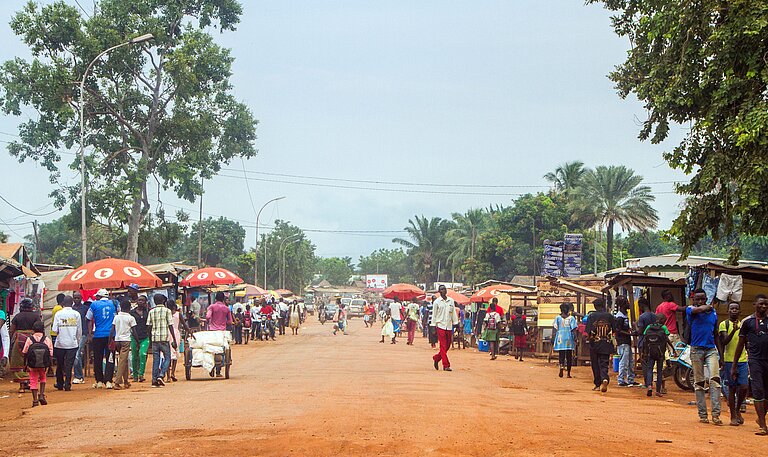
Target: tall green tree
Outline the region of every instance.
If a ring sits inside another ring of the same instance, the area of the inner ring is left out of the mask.
[[[347,285],[354,269],[352,263],[352,259],[349,257],[330,257],[326,258],[317,258],[317,270],[321,277],[334,285]]]
[[[552,183],[555,191],[561,193],[568,195],[579,186],[587,171],[582,161],[571,161],[558,166],[555,170],[544,175],[545,179]]]
[[[487,214],[483,209],[476,208],[467,210],[464,214],[460,213],[453,213],[452,215],[454,226],[446,232],[446,240],[450,246],[450,253],[448,257],[449,264],[459,267],[468,259],[474,259],[476,254],[477,242],[479,236],[487,227],[489,218]]]
[[[623,230],[646,230],[655,228],[658,221],[657,211],[650,205],[655,199],[648,186],[641,186],[642,176],[635,175],[633,170],[623,166],[599,166],[585,174],[581,185],[574,190],[571,205],[573,219],[587,226],[596,224],[606,227],[607,239],[606,256],[608,269],[614,268],[613,251],[615,224],[618,223]]]
[[[163,189],[171,189],[181,198],[192,201],[202,193],[201,180],[210,178],[235,157],[253,157],[256,122],[248,108],[233,97],[230,79],[233,59],[228,50],[217,45],[207,30],[218,28],[221,32],[234,30],[243,11],[238,0],[98,0],[91,17],[84,17],[76,7],[59,0],[41,7],[30,0],[13,18],[10,26],[29,48],[32,59],[13,58],[0,66],[0,106],[4,113],[18,116],[32,110],[36,116],[19,124],[20,139],[8,145],[9,152],[21,161],[34,160],[50,171],[52,182],[58,179],[62,165],[77,168],[77,157],[70,164],[62,163],[61,149],[70,149],[79,142],[78,103],[84,97],[90,222],[96,218],[114,218],[126,227],[125,256],[132,260],[138,259],[140,229],[150,210],[147,182],[155,179]],[[156,38],[149,43],[120,47],[94,64],[85,82],[85,92],[81,95],[77,87],[88,65],[101,51],[149,32]],[[70,186],[52,193],[61,207],[67,197],[79,196],[79,186]]]
[[[387,274],[389,283],[409,283],[414,281],[413,275],[409,271],[408,257],[402,249],[382,249],[377,250],[366,256],[360,256],[358,263],[358,269],[361,274]]]
[[[404,229],[411,239],[395,238],[393,242],[406,248],[418,279],[426,283],[437,281],[437,272],[440,267],[447,269],[448,246],[446,240],[446,234],[452,227],[452,222],[438,217],[428,218],[418,215],[409,221],[409,225]]]
[[[623,99],[632,94],[642,101],[648,114],[639,135],[640,139],[659,143],[668,137],[671,123],[686,125],[683,140],[664,156],[671,166],[692,176],[689,183],[678,186],[678,192],[689,196],[682,211],[672,225],[671,233],[680,240],[684,256],[690,254],[698,241],[711,234],[715,240],[735,234],[768,235],[768,132],[768,100],[765,96],[768,86],[768,4],[765,0],[745,1],[704,0],[692,2],[641,0],[588,0],[589,3],[600,3],[613,12],[612,23],[617,34],[628,39],[631,45],[627,58],[610,76]],[[736,243],[731,248],[732,261],[740,255],[740,244]]]
[[[238,258],[243,252],[246,233],[244,228],[237,222],[222,217],[214,218],[209,217],[202,221],[202,266],[219,266],[234,270],[238,265]],[[200,222],[195,222],[191,227],[189,234],[184,240],[181,249],[186,262],[196,264],[198,256],[198,243],[200,226]]]

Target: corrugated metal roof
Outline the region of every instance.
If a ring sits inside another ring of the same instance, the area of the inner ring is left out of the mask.
[[[693,266],[703,266],[711,262],[717,262],[719,263],[727,261],[727,259],[698,256],[690,256],[684,260],[680,260],[680,254],[666,254],[664,255],[625,259],[624,264],[626,268],[640,269],[649,268],[685,268]],[[750,260],[739,260],[739,266],[766,266],[768,263],[760,261]]]

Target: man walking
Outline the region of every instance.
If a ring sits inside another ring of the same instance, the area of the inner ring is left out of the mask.
[[[717,314],[712,305],[708,305],[706,293],[703,289],[695,289],[693,293],[693,305],[687,307],[686,312],[690,325],[691,335],[690,341],[691,351],[690,355],[693,368],[695,396],[700,422],[709,424],[706,401],[706,387],[708,382],[712,413],[712,423],[716,425],[723,425],[720,417],[721,379],[719,373],[719,339],[717,335]]]
[[[401,330],[402,314],[403,309],[403,305],[399,301],[399,299],[396,295],[393,302],[389,304],[391,320],[393,324],[394,330],[396,337],[400,334]]]
[[[149,335],[147,325],[147,321],[149,312],[148,307],[148,300],[146,294],[140,294],[137,299],[136,307],[129,312],[134,319],[136,323],[131,334],[130,343],[133,377],[133,382],[145,382],[145,377],[146,364],[149,348]]]
[[[439,344],[439,352],[433,356],[433,361],[435,370],[439,370],[439,363],[442,362],[444,371],[452,371],[447,354],[448,349],[451,347],[453,326],[458,323],[455,311],[455,304],[453,299],[447,297],[447,290],[444,285],[440,285],[438,290],[439,295],[433,302],[432,320],[429,325],[436,327],[437,336]]]
[[[79,313],[72,308],[73,302],[73,298],[69,296],[64,296],[62,303],[62,308],[53,319],[52,330],[58,334],[54,346],[54,355],[56,359],[56,381],[55,388],[58,390],[70,391],[72,383],[72,372],[76,355],[82,339],[83,339],[81,318]]]
[[[739,360],[742,352],[747,346],[750,382],[755,408],[759,430],[755,434],[763,436],[768,435],[768,428],[766,424],[766,391],[768,391],[768,298],[763,293],[755,296],[755,314],[743,321],[739,334],[739,341],[734,356],[734,360]],[[739,376],[738,369],[735,363],[731,368],[731,376],[734,380]]]
[[[406,315],[407,341],[407,345],[413,345],[415,334],[416,329],[418,324],[419,316],[419,306],[416,298],[413,298],[406,308]]]
[[[109,349],[109,338],[116,310],[113,301],[109,299],[109,292],[105,289],[99,289],[95,295],[96,301],[93,302],[87,312],[86,317],[89,321],[93,322],[93,326],[89,331],[89,339],[92,344],[94,371],[95,381],[94,388],[104,388],[111,389],[114,370],[114,352]]]
[[[724,320],[718,327],[721,347],[723,348],[723,369],[721,375],[723,379],[723,385],[728,387],[727,392],[727,400],[731,417],[730,426],[739,426],[745,422],[741,414],[740,409],[746,398],[749,382],[749,375],[747,353],[743,351],[738,359],[734,357],[738,345],[740,325],[740,303],[733,302],[728,305],[728,319]],[[735,364],[737,376],[732,378],[731,373]]]
[[[588,315],[585,330],[588,336],[588,340],[590,347],[590,358],[593,375],[593,380],[594,386],[592,390],[599,390],[606,393],[609,382],[609,364],[611,355],[614,351],[612,339],[615,322],[613,315],[607,312],[605,302],[602,298],[598,298],[593,301],[595,311]]]
[[[156,306],[148,312],[147,324],[152,343],[153,364],[152,375],[152,387],[160,387],[165,386],[163,379],[170,365],[171,359],[171,345],[175,350],[178,346],[173,328],[172,312],[165,305],[167,299],[164,295],[156,294],[152,297]],[[172,343],[169,344],[169,335],[172,339]]]
[[[74,367],[74,379],[72,380],[72,384],[84,384],[83,361],[87,341],[88,329],[88,321],[86,316],[90,306],[90,302],[83,302],[81,293],[77,291],[72,294],[72,296],[74,303],[72,309],[79,313],[82,328],[81,329],[81,337],[79,340],[79,346],[75,356]]]
[[[632,331],[628,316],[629,303],[626,297],[620,296],[615,300],[618,310],[616,314],[616,334],[617,352],[620,357],[619,363],[618,384],[619,388],[640,385],[635,382],[634,361],[631,338]]]
[[[110,342],[116,348],[117,360],[116,377],[113,389],[118,390],[130,388],[131,384],[129,380],[129,359],[131,347],[131,339],[136,340],[135,329],[137,323],[135,317],[130,313],[131,307],[131,300],[127,297],[121,297],[120,302],[120,310],[114,319]]]

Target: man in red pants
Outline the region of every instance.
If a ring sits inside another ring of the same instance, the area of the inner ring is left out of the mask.
[[[453,327],[458,321],[455,311],[455,304],[453,299],[447,297],[447,291],[445,285],[440,285],[438,289],[439,295],[433,302],[433,308],[432,319],[429,325],[436,327],[439,345],[439,352],[433,356],[434,367],[437,371],[439,368],[439,362],[442,361],[444,371],[452,371],[450,367],[450,363],[447,356],[447,351],[451,347]]]

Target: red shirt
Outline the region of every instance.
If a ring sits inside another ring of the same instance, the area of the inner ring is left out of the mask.
[[[675,302],[663,302],[656,308],[656,313],[663,313],[666,317],[665,325],[671,334],[678,334],[678,332],[676,317],[678,306]]]
[[[263,307],[262,306],[261,313],[265,315],[266,315],[268,319],[272,319],[272,315],[274,311],[273,307],[271,305],[267,305]]]

